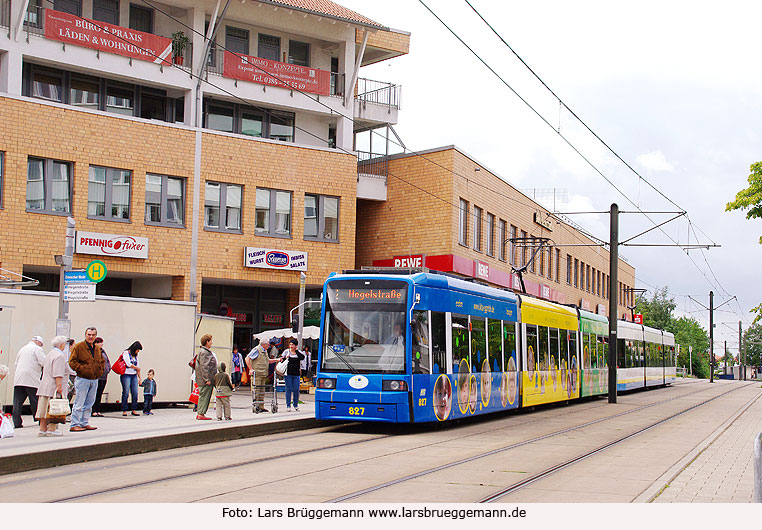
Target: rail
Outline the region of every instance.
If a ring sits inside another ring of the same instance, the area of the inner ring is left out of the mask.
[[[373,177],[386,179],[388,175],[388,157],[385,155],[361,151],[357,151],[358,159],[358,179],[360,174],[361,175],[369,177]]]
[[[754,478],[754,494],[753,501],[756,503],[762,503],[762,433],[757,435],[754,441],[754,467],[755,471]]]
[[[383,105],[400,109],[400,86],[385,82],[371,80],[364,78],[357,79],[356,94],[356,99],[360,101]]]
[[[0,0],[0,27],[6,28],[10,29],[11,11],[11,0]]]

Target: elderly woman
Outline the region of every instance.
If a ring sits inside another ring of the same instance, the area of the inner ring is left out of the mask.
[[[42,437],[53,436],[62,436],[62,432],[57,430],[58,424],[48,422],[47,417],[49,400],[55,396],[62,397],[66,395],[64,391],[64,380],[68,374],[68,339],[63,336],[56,336],[52,342],[53,348],[47,355],[43,367],[43,375],[37,393],[38,401],[37,416],[40,423],[38,436]]]

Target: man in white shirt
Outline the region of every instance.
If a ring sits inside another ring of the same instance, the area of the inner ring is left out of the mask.
[[[37,393],[41,378],[43,366],[46,358],[43,349],[43,339],[39,336],[34,336],[31,341],[18,351],[15,362],[13,405],[12,417],[15,428],[22,428],[22,407],[28,397],[33,417],[37,422],[36,414],[38,402]]]

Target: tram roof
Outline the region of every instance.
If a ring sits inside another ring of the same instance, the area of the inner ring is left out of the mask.
[[[617,323],[617,335],[619,339],[643,341],[643,326],[640,324],[636,324],[631,322],[619,320]]]
[[[418,273],[410,276],[411,280],[418,285],[440,288],[459,291],[471,294],[476,294],[500,299],[517,304],[519,299],[516,294],[512,292],[476,283],[445,275],[432,273]]]

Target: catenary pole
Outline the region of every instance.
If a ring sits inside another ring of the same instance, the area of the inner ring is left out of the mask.
[[[609,353],[608,362],[608,403],[617,403],[617,365],[617,306],[618,259],[618,247],[619,243],[618,238],[618,204],[612,203],[610,213],[610,263],[609,286],[609,330],[608,349]]]
[[[58,318],[56,324],[56,334],[70,337],[71,333],[71,322],[69,319],[69,302],[65,300],[64,292],[65,280],[65,272],[72,270],[73,258],[75,247],[76,223],[74,217],[67,217],[67,223],[64,254],[61,258],[60,262],[59,295],[59,303]]]
[[[739,380],[746,380],[746,368],[745,357],[743,348],[742,331],[742,323],[743,322],[739,321],[739,366],[740,364]]]
[[[713,383],[714,365],[715,365],[714,352],[713,329],[714,329],[713,316],[713,291],[710,291],[709,296],[709,324],[710,328],[709,332],[710,348],[710,383]]]

